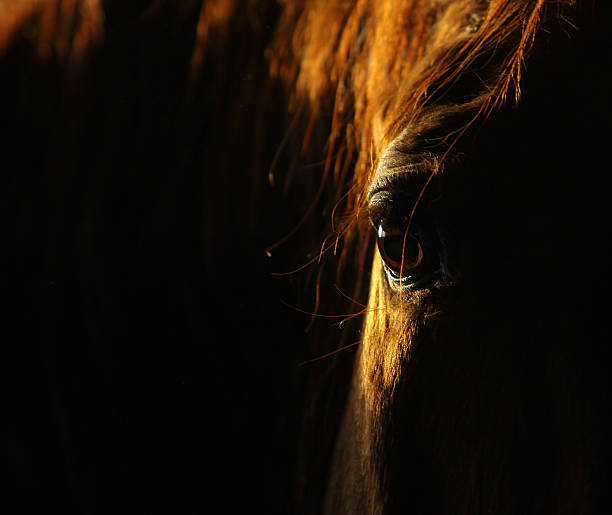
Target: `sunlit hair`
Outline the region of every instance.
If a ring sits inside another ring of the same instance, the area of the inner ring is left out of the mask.
[[[518,101],[523,60],[533,41],[540,22],[547,16],[563,17],[564,8],[574,5],[575,0],[408,0],[396,1],[360,0],[350,1],[284,0],[273,40],[267,51],[271,76],[280,78],[291,93],[290,103],[301,118],[304,126],[299,135],[303,152],[313,145],[314,125],[329,120],[325,145],[325,162],[322,183],[331,183],[336,202],[343,200],[343,209],[335,209],[335,227],[349,239],[355,238],[355,216],[364,206],[366,189],[381,153],[401,131],[416,124],[428,107],[438,103],[446,90],[452,87],[466,71],[477,64],[481,85],[465,103],[474,114],[468,126],[511,98]],[[76,65],[88,48],[104,40],[104,11],[100,0],[22,0],[0,4],[0,54],[25,23],[33,20],[39,54],[44,57],[53,51]],[[222,32],[241,6],[234,0],[206,0],[201,3],[191,3],[183,9],[189,11],[197,7],[200,11],[189,74],[197,76],[212,30]],[[266,3],[262,0],[250,0],[247,8]],[[461,136],[461,128],[454,127],[451,136]],[[154,3],[144,13],[156,8]]]
[[[300,1],[285,0],[274,39],[268,51],[271,75],[280,77],[292,93],[291,103],[305,126],[300,134],[302,153],[317,143],[323,150],[325,161],[319,193],[326,183],[333,198],[332,225],[335,232],[324,241],[322,252],[335,250],[340,236],[349,250],[342,258],[363,270],[368,270],[372,235],[366,215],[367,190],[379,161],[390,144],[405,131],[417,131],[425,125],[438,125],[441,144],[435,149],[436,161],[432,174],[436,173],[465,131],[505,103],[518,101],[521,93],[520,84],[525,55],[530,49],[540,26],[549,18],[559,19],[574,4],[574,0],[410,0],[396,1],[360,0],[344,2]],[[352,277],[353,293],[364,301],[370,288],[368,273]],[[315,126],[321,119],[330,120],[325,145],[314,141]],[[370,298],[369,307],[375,310],[377,317],[385,317],[385,310]],[[367,320],[366,326],[390,325],[382,319],[375,323]],[[373,279],[380,278],[375,262]],[[451,116],[460,121],[447,122]],[[462,86],[467,76],[471,82]]]
[[[269,55],[272,76],[280,76],[292,93],[296,111],[309,113],[304,122],[302,152],[312,144],[315,121],[330,118],[322,183],[332,183],[339,220],[334,220],[335,238],[342,236],[349,251],[343,258],[363,273],[353,274],[354,294],[367,299],[366,316],[360,333],[361,343],[344,425],[336,445],[336,456],[328,492],[336,492],[328,501],[328,512],[376,511],[385,501],[385,488],[376,450],[384,432],[385,414],[420,326],[440,308],[418,294],[409,300],[388,295],[380,258],[377,254],[368,273],[373,236],[365,213],[367,191],[380,160],[391,143],[406,131],[417,131],[424,125],[438,124],[441,143],[435,150],[437,165],[432,168],[432,175],[438,172],[448,154],[468,129],[505,103],[519,100],[522,64],[542,23],[549,16],[560,18],[573,1],[517,0],[387,0],[358,0],[354,2],[304,1],[287,1]],[[360,505],[352,506],[353,498],[340,486],[346,476],[364,482],[351,487],[363,493]],[[358,421],[358,430],[351,429],[351,420]],[[459,121],[448,124],[450,114]],[[470,82],[461,86],[467,76]]]
[[[519,99],[522,64],[541,21],[549,13],[557,17],[562,16],[562,8],[573,5],[573,0],[415,0],[393,1],[365,0],[334,2],[287,0],[269,54],[272,75],[280,77],[294,93],[293,103],[305,107],[310,114],[303,136],[303,148],[310,144],[315,120],[328,112],[332,113],[326,152],[326,160],[323,181],[333,181],[338,201],[342,192],[346,194],[346,211],[355,214],[363,208],[367,186],[382,152],[403,129],[415,125],[430,105],[444,102],[443,94],[455,84],[467,70],[477,65],[481,85],[464,102],[473,114],[465,125],[470,125],[507,101]],[[349,216],[339,227],[341,232],[356,220]],[[448,136],[460,137],[463,127],[453,127]]]

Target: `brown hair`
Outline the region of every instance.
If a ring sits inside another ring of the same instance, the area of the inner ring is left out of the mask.
[[[520,95],[521,67],[543,16],[549,11],[560,17],[560,7],[573,5],[573,0],[441,0],[432,2],[423,0],[387,1],[324,2],[303,0],[295,2],[286,1],[274,41],[269,50],[271,75],[280,77],[294,93],[293,102],[307,107],[310,114],[303,137],[303,149],[310,144],[314,122],[324,113],[332,112],[323,179],[333,181],[337,200],[347,192],[346,210],[355,214],[363,207],[366,188],[382,152],[403,129],[415,123],[425,110],[451,89],[466,71],[477,66],[481,84],[470,107],[474,114],[467,125],[505,103],[510,93],[517,102]],[[355,220],[350,217],[339,227],[342,232]],[[354,171],[348,172],[348,163],[354,164]],[[462,127],[455,130],[460,136]]]
[[[435,313],[417,297],[409,303],[387,296],[379,257],[375,256],[373,270],[368,274],[373,239],[365,211],[367,191],[379,163],[390,146],[403,132],[418,132],[437,125],[434,174],[466,130],[511,99],[517,102],[521,94],[520,84],[523,62],[542,23],[549,15],[557,19],[574,1],[516,0],[438,0],[327,2],[315,1],[285,2],[275,39],[269,50],[272,75],[280,77],[292,92],[297,113],[306,112],[301,152],[305,152],[313,143],[316,123],[330,119],[321,184],[330,183],[335,207],[342,202],[345,211],[334,223],[335,233],[324,249],[334,249],[340,235],[349,251],[343,261],[353,268],[353,294],[359,299],[368,298],[367,314],[360,336],[361,346],[349,406],[363,406],[352,416],[358,421],[357,442],[350,443],[352,429],[346,427],[336,450],[339,469],[333,474],[328,492],[341,492],[342,477],[362,478],[350,488],[363,492],[364,499],[351,508],[352,498],[335,493],[327,508],[341,512],[374,511],[384,502],[384,477],[378,477],[377,451],[384,433],[384,420],[418,326]],[[313,396],[322,389],[316,372],[311,391]],[[344,445],[358,445],[357,455],[342,449]],[[303,495],[307,497],[308,486],[303,486]],[[342,340],[338,347],[343,349],[347,342]],[[304,452],[319,452],[312,448]]]

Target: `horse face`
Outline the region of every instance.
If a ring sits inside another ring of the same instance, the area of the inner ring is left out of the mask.
[[[472,513],[479,510],[503,513],[553,512],[564,507],[587,508],[592,501],[585,491],[600,479],[591,474],[596,457],[592,422],[606,377],[607,352],[602,346],[598,308],[591,303],[603,286],[592,260],[603,252],[604,187],[595,174],[601,163],[585,165],[585,149],[604,145],[605,121],[599,106],[606,105],[605,88],[591,79],[597,67],[582,64],[584,49],[596,50],[589,36],[582,35],[556,53],[536,49],[523,84],[523,97],[519,105],[507,107],[465,131],[459,142],[450,137],[472,117],[477,90],[468,103],[432,106],[411,120],[383,150],[368,188],[368,208],[378,251],[373,258],[368,311],[353,381],[353,390],[336,451],[335,468],[328,494],[328,511],[339,512],[413,509],[417,512]]]

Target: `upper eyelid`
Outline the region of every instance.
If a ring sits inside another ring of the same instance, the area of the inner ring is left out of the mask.
[[[408,181],[389,180],[387,179],[379,183],[376,188],[371,191],[368,201],[367,208],[370,220],[375,229],[383,219],[392,220],[398,222],[406,216],[404,206],[417,196],[414,194],[417,192],[415,184],[403,184]]]
[[[368,213],[370,221],[376,230],[378,224],[385,218],[389,216],[393,208],[393,199],[390,192],[383,190],[373,194],[368,203]]]
[[[406,156],[401,165],[385,166],[386,158],[382,159],[379,165],[373,181],[368,189],[367,198],[368,205],[372,199],[379,191],[388,191],[392,193],[399,190],[407,190],[415,188],[415,184],[423,180],[423,177],[431,172],[431,168],[421,155],[417,160],[414,156]]]
[[[428,170],[423,173],[390,173],[382,175],[375,179],[369,189],[367,200],[367,211],[371,222],[375,229],[383,219],[392,220],[398,223],[408,217],[412,211],[415,202],[419,201],[419,212],[428,211],[433,206],[432,202],[436,201],[440,196],[437,183],[429,183],[428,178],[431,170],[423,165],[419,170]],[[423,188],[429,184],[422,197]]]
[[[401,189],[406,190],[406,183],[410,182],[406,176],[406,172],[398,172],[396,173],[390,173],[378,176],[372,183],[369,188],[367,198],[368,205],[372,204],[374,197],[381,192],[387,192],[391,197],[393,193]]]
[[[423,186],[425,174],[417,172],[400,172],[396,173],[389,173],[381,175],[374,180],[370,186],[367,197],[367,206],[371,208],[374,204],[378,204],[385,200],[391,201],[399,197],[411,197],[417,195],[420,190]]]

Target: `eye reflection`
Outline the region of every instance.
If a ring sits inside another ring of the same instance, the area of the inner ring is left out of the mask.
[[[423,250],[420,241],[412,234],[406,232],[406,229],[386,224],[382,221],[377,228],[377,243],[380,254],[384,262],[389,269],[399,277],[406,274],[420,265],[423,259]]]

